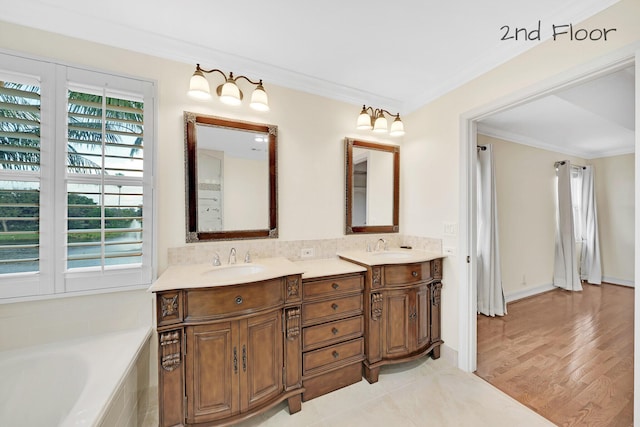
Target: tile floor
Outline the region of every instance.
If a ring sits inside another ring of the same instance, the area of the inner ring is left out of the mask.
[[[377,384],[368,384],[366,380],[307,402],[303,402],[302,411],[290,416],[285,402],[260,415],[238,425],[238,427],[301,427],[306,426],[317,427],[400,426],[405,427],[444,426],[499,427],[523,426],[530,427],[555,425],[495,388],[473,374],[462,372],[442,359],[436,360],[426,358],[416,361],[382,368]],[[144,427],[157,426],[157,413],[145,419]]]

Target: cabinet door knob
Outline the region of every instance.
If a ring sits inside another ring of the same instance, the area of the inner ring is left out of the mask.
[[[339,353],[337,351],[333,351],[332,356],[335,358],[333,359],[337,359],[339,357]]]
[[[417,271],[412,271],[412,275],[413,277],[417,277],[418,275]]]
[[[238,305],[242,304],[243,302],[243,298],[241,296],[237,296],[235,299],[235,303]]]
[[[333,283],[332,286],[333,289],[336,290],[339,288],[339,284],[337,283]]]
[[[340,331],[337,328],[333,327],[332,330],[332,334],[335,335]]]
[[[336,310],[338,307],[339,306],[335,303],[333,303],[331,307],[332,307],[333,310]]]

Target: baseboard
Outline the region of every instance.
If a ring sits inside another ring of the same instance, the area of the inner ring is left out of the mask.
[[[512,292],[505,294],[505,298],[507,303],[515,301],[532,296],[552,290],[557,288],[552,284],[545,284],[532,288],[524,289],[526,290]]]
[[[451,364],[453,366],[458,366],[458,351],[450,347],[445,344],[441,344],[441,358],[443,358],[446,362]]]
[[[602,277],[602,282],[610,283],[612,284],[630,287],[635,287],[635,285],[634,281],[609,277]]]

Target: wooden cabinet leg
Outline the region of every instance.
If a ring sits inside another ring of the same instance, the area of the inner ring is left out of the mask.
[[[370,368],[366,366],[364,366],[364,375],[366,380],[371,384],[378,382],[379,376],[380,367],[374,368]]]
[[[301,394],[296,394],[296,395],[289,398],[288,399],[288,405],[289,413],[292,414],[299,412],[301,409]]]
[[[433,348],[431,355],[432,359],[434,359],[435,360],[440,358],[440,346],[437,346]]]

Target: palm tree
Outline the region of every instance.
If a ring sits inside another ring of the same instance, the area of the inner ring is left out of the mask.
[[[69,91],[67,162],[70,171],[78,173],[102,173],[100,166],[83,155],[91,155],[91,151],[100,148],[103,137],[108,144],[119,144],[124,136],[135,136],[129,156],[134,156],[142,144],[142,103],[139,102],[107,97],[106,101],[107,105],[104,136],[102,132],[102,96],[73,91]],[[29,170],[38,170],[40,158],[40,87],[0,81],[0,169]],[[89,151],[78,151],[80,147]]]

